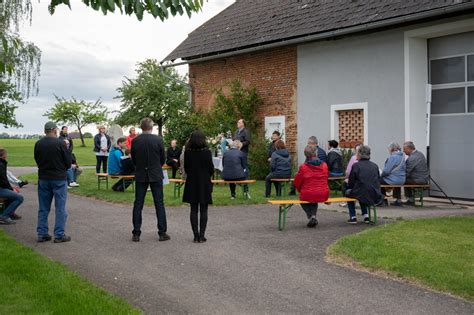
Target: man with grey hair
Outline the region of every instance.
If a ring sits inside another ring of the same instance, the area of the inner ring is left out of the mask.
[[[309,220],[307,224],[308,227],[313,228],[318,224],[316,217],[318,206],[318,202],[323,202],[327,200],[329,196],[328,180],[329,174],[328,167],[326,163],[322,161],[317,157],[316,148],[314,145],[308,145],[304,151],[306,158],[306,162],[300,166],[294,180],[294,185],[300,193],[300,200],[311,202],[307,204],[301,204],[301,206],[305,212]]]
[[[381,201],[382,197],[380,190],[380,176],[378,166],[374,163],[370,161],[370,156],[371,152],[370,147],[363,145],[358,149],[357,158],[358,162],[353,165],[350,175],[349,174],[348,190],[346,190],[346,196],[348,197],[357,199],[359,202],[365,223],[369,223],[368,210],[368,206],[376,205]],[[348,202],[347,204],[349,211],[350,218],[346,223],[353,224],[357,224],[357,221],[355,207],[355,202]]]
[[[406,141],[403,146],[403,151],[408,157],[406,161],[406,177],[405,184],[427,184],[429,181],[429,171],[426,159],[424,155],[416,149],[414,143],[411,141]],[[414,205],[413,190],[410,188],[405,188],[405,195],[407,198],[406,205]]]
[[[222,161],[223,169],[221,175],[222,179],[230,181],[236,181],[243,180],[247,179],[248,174],[246,169],[247,163],[247,157],[241,150],[242,144],[239,140],[235,140],[230,143],[230,149],[225,152]],[[231,194],[231,199],[236,199],[236,184],[231,183],[229,186]],[[245,184],[243,187],[244,193],[248,194],[248,186]]]
[[[167,233],[167,223],[163,192],[163,171],[161,166],[165,164],[166,159],[163,140],[156,135],[152,135],[153,125],[153,121],[149,118],[142,118],[140,125],[143,133],[135,138],[131,149],[131,157],[136,167],[135,181],[136,181],[135,197],[133,209],[133,216],[132,220],[133,224],[132,241],[139,242],[140,240],[142,220],[142,213],[144,202],[148,187],[150,187],[153,197],[156,212],[158,229],[159,241],[166,241],[170,239]]]
[[[386,160],[382,171],[381,178],[381,185],[403,185],[405,182],[405,177],[406,173],[404,156],[398,143],[392,142],[388,146],[389,157]],[[393,197],[397,200],[391,204],[397,206],[402,206],[401,199],[401,190],[394,190]],[[388,205],[388,201],[384,199],[384,201],[381,205]],[[381,189],[383,196],[386,192],[385,187]]]

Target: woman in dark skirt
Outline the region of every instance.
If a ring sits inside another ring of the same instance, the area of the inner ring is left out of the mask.
[[[212,186],[211,179],[214,172],[214,168],[211,151],[207,147],[205,136],[201,131],[198,130],[193,132],[185,149],[184,158],[184,168],[186,175],[186,180],[183,197],[183,202],[190,203],[191,209],[190,217],[191,225],[194,235],[194,242],[206,242],[205,234],[208,217],[208,205],[212,203]],[[198,212],[200,212],[200,221],[198,225]]]

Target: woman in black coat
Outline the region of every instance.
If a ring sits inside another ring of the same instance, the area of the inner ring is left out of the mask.
[[[208,218],[208,205],[212,203],[212,184],[211,179],[214,172],[214,166],[212,160],[212,155],[206,144],[205,136],[201,131],[197,130],[192,133],[184,153],[184,167],[186,175],[186,180],[183,197],[183,202],[190,203],[191,208],[190,217],[191,225],[194,235],[194,242],[206,242],[205,234]],[[198,228],[198,212],[200,212],[200,220]]]

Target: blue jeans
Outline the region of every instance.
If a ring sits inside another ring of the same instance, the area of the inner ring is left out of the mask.
[[[349,211],[350,218],[352,218],[356,217],[356,215],[355,202],[347,202],[347,204]],[[361,211],[363,215],[367,215],[368,213],[368,206],[365,204],[359,202],[361,209]]]
[[[68,184],[73,183],[71,182],[76,182],[76,174],[75,169],[71,167],[67,171],[67,180]]]
[[[24,197],[18,193],[15,192],[11,190],[7,189],[0,188],[0,197],[3,198],[7,198],[4,211],[0,215],[0,217],[5,218],[5,219],[10,217],[10,215],[14,213],[17,208],[23,203],[24,199]]]
[[[68,215],[66,210],[67,192],[67,180],[44,180],[40,179],[38,182],[38,192],[39,208],[38,217],[37,234],[39,237],[48,235],[48,218],[51,208],[52,201],[54,196],[55,202],[55,217],[54,238],[61,238],[65,232],[65,227]]]
[[[164,202],[163,188],[163,184],[160,180],[160,182],[136,182],[135,187],[135,198],[133,210],[133,215],[132,219],[133,227],[132,235],[141,235],[142,216],[142,212],[144,204],[144,200],[147,192],[148,186],[150,186],[153,197],[157,219],[158,234],[161,235],[165,234],[167,231],[167,223]]]

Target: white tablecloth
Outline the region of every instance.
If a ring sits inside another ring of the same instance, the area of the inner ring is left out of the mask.
[[[214,168],[222,172],[223,168],[222,162],[222,158],[218,157],[213,157],[213,160]]]

